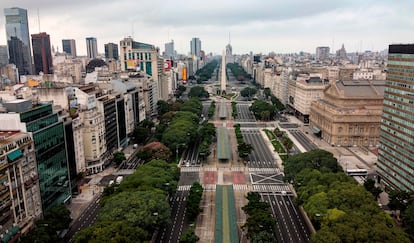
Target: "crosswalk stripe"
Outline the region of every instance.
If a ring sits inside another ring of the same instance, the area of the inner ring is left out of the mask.
[[[265,184],[267,185],[261,184],[254,184],[253,187],[253,191],[262,192],[283,192],[288,192],[290,193],[291,191],[288,185],[286,184]]]

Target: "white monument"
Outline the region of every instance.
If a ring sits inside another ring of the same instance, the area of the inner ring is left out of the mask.
[[[226,59],[226,54],[224,50],[223,49],[222,55],[221,72],[221,77],[220,90],[221,94],[226,93]]]

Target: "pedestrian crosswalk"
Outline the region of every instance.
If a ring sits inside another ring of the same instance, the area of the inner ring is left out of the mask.
[[[181,172],[198,172],[200,171],[200,167],[181,167]]]
[[[178,186],[178,189],[176,190],[181,191],[189,191],[191,187],[191,185],[181,185],[183,186]]]
[[[272,192],[289,193],[291,192],[289,186],[286,184],[254,184],[253,187],[253,191],[262,192]]]
[[[217,171],[217,168],[215,167],[203,167],[203,171]]]
[[[231,171],[240,171],[241,172],[245,170],[245,167],[231,167]]]
[[[233,184],[233,190],[236,191],[248,191],[249,189],[247,185],[245,184]]]
[[[205,184],[203,185],[202,185],[204,190],[207,191],[215,191],[216,189],[216,184]]]
[[[280,173],[280,169],[278,168],[249,168],[249,172],[258,173],[262,173],[266,174],[271,173],[276,173],[274,174]]]

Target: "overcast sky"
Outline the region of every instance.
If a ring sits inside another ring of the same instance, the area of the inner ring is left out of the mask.
[[[175,43],[175,49],[180,53],[187,54],[190,49],[190,41],[192,37],[199,37],[202,42],[202,49],[207,52],[220,53],[229,42],[229,32],[234,53],[241,54],[250,52],[259,53],[287,53],[303,51],[314,53],[317,46],[328,46],[337,50],[344,42],[347,52],[370,50],[384,50],[391,43],[414,43],[414,0],[201,0],[47,0],[0,0],[1,9],[12,7],[24,8],[28,10],[30,34],[39,33],[38,11],[40,22],[40,31],[50,34],[53,45],[62,50],[61,39],[76,39],[78,55],[86,55],[85,37],[92,36],[97,38],[99,53],[104,52],[104,44],[110,42],[118,43],[123,37],[132,36],[138,41],[156,45],[163,51],[165,43],[172,39]],[[5,45],[6,41],[4,12],[1,10],[0,27],[0,44]]]

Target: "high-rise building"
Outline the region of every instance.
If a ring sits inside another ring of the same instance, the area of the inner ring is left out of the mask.
[[[165,48],[164,57],[167,59],[173,60],[175,56],[174,43],[174,42],[172,39],[171,42],[165,43]]]
[[[378,172],[384,184],[390,188],[414,192],[414,148],[413,144],[414,130],[414,117],[413,113],[414,107],[414,82],[412,79],[412,68],[414,65],[414,44],[399,44],[389,46],[386,83],[384,94],[382,121],[380,132],[380,143],[378,161]]]
[[[98,56],[97,43],[97,39],[94,37],[87,37],[86,40],[87,50],[87,54],[88,58],[94,59],[95,58]]]
[[[108,43],[104,45],[105,49],[105,58],[110,59],[120,60],[119,59],[118,45],[113,43]]]
[[[0,131],[0,175],[0,214],[2,215],[0,219],[0,236],[2,242],[12,242],[12,240],[18,233],[23,234],[29,229],[34,226],[35,220],[40,219],[42,215],[41,199],[40,195],[39,180],[36,162],[36,151],[33,140],[30,134],[16,131]]]
[[[32,73],[32,68],[31,51],[29,35],[28,21],[27,14],[27,10],[19,8],[8,8],[4,9],[4,13],[6,18],[6,33],[9,52],[9,62],[16,65],[19,71],[19,75],[26,75]]]
[[[5,65],[9,64],[8,51],[8,49],[6,45],[0,45],[0,67]]]
[[[76,49],[76,43],[74,39],[63,39],[62,42],[62,47],[64,52],[72,56],[72,57],[76,57],[77,56]]]
[[[51,50],[50,37],[47,33],[43,32],[42,33],[36,34],[32,34],[32,40],[33,54],[34,66],[35,74],[40,74],[38,73],[42,72],[45,74],[52,74],[53,72],[53,66],[52,55]]]
[[[321,61],[325,60],[329,58],[330,48],[325,46],[321,46],[323,47],[317,47],[316,50],[316,60]]]
[[[193,55],[198,57],[200,56],[201,46],[201,40],[199,38],[195,37],[190,41],[190,45],[191,55]]]
[[[36,151],[35,155],[37,163],[37,173],[39,181],[43,212],[53,207],[64,203],[71,198],[67,153],[65,139],[65,131],[63,121],[59,118],[59,114],[53,110],[52,104],[41,103],[33,104],[31,100],[24,100],[20,99],[3,103],[8,113],[0,113],[1,130],[22,130],[22,132],[30,132],[32,135]]]

